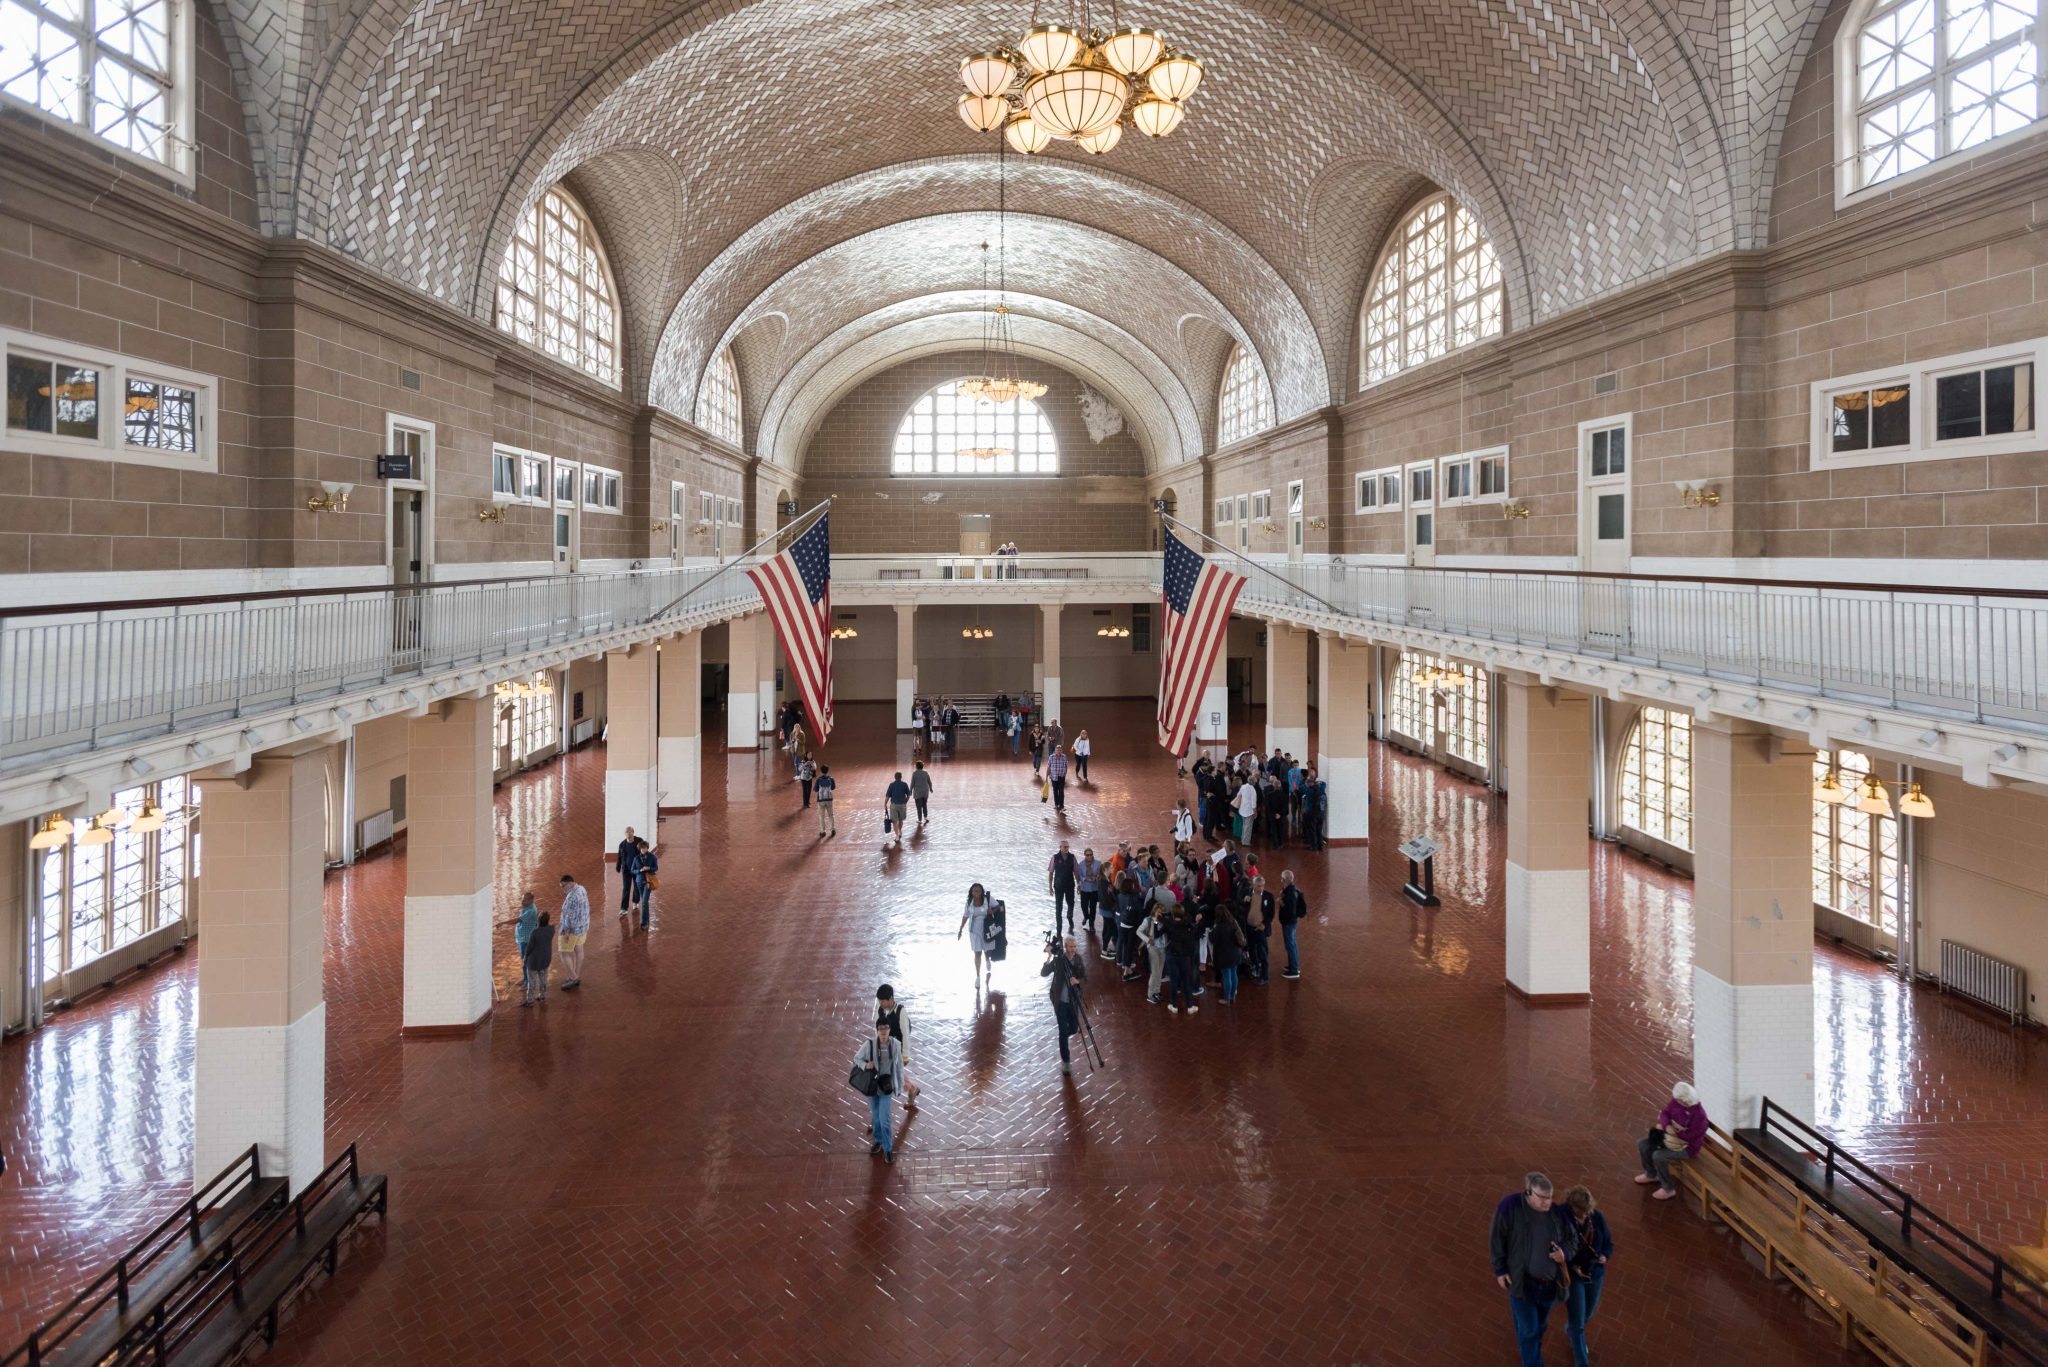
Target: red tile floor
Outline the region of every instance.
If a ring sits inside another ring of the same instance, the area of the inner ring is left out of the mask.
[[[1163,831],[1176,784],[1138,703],[1074,707],[1097,739],[1097,775],[1058,821],[1015,762],[975,735],[938,768],[933,824],[896,853],[880,841],[880,788],[907,752],[879,707],[847,706],[833,747],[842,834],[821,844],[778,754],[710,754],[702,812],[664,821],[660,926],[648,937],[622,933],[606,882],[584,990],[528,1011],[507,1002],[473,1039],[400,1041],[402,858],[382,857],[330,878],[328,1134],[392,1177],[392,1213],[290,1325],[278,1348],[283,1362],[844,1362],[885,1354],[948,1362],[1284,1360],[1419,1365],[1511,1362],[1508,1317],[1484,1261],[1490,1205],[1532,1166],[1601,1194],[1620,1245],[1593,1338],[1597,1359],[1662,1366],[1849,1362],[1824,1327],[1682,1206],[1651,1204],[1631,1182],[1634,1138],[1689,1061],[1690,884],[1608,849],[1595,855],[1593,1006],[1531,1011],[1502,990],[1502,806],[1481,788],[1382,747],[1376,753],[1372,849],[1282,853],[1323,915],[1302,934],[1305,974],[1174,1019],[1115,982],[1097,981],[1091,1013],[1108,1068],[1063,1079],[1029,933],[1046,916],[1042,864],[1060,835],[1097,845]],[[0,1184],[0,1333],[7,1339],[189,1189],[193,978],[190,954],[0,1050],[9,1173]],[[2005,1241],[2032,1232],[2048,1182],[2044,1044],[1829,951],[1817,961],[1821,1119],[1979,1233]],[[562,868],[599,884],[603,754],[588,750],[509,783],[499,792],[500,887],[508,916],[523,884],[549,891]],[[891,1169],[867,1157],[863,1106],[842,1081],[882,979],[908,998],[924,1098]],[[1016,950],[984,997],[955,932],[965,885],[978,878],[1011,902]],[[1443,908],[1426,914],[1402,899],[1398,841],[1424,826],[1446,837]],[[508,934],[496,974],[502,992],[514,983]],[[1556,1324],[1550,1360],[1570,1360]]]

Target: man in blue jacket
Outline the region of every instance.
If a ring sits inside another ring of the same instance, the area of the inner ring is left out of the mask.
[[[1559,1287],[1577,1242],[1570,1220],[1553,1207],[1553,1183],[1541,1172],[1527,1173],[1522,1191],[1505,1196],[1496,1206],[1490,1232],[1491,1268],[1500,1287],[1508,1292],[1522,1367],[1542,1367],[1542,1343],[1549,1313],[1562,1298]]]

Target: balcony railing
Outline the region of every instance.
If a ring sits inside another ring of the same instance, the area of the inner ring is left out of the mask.
[[[197,726],[278,712],[326,697],[426,677],[603,636],[640,625],[687,592],[699,590],[684,606],[690,612],[731,610],[759,603],[756,591],[735,565],[497,580],[457,581],[396,588],[350,589],[11,609],[0,615],[0,763],[28,755],[95,748]]]
[[[1700,676],[1706,680],[1785,690],[1936,717],[2048,730],[2048,594],[2021,590],[1921,589],[1887,585],[1592,574],[1562,571],[1460,570],[1316,563],[1271,565],[1272,574],[1251,571],[1240,601],[1321,614],[1324,599],[1344,616],[1524,647],[1535,647]]]

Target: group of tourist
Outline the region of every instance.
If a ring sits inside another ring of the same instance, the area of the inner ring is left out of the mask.
[[[876,1007],[871,1038],[866,1038],[855,1057],[849,1082],[866,1095],[871,1106],[867,1129],[871,1136],[870,1153],[894,1164],[893,1098],[902,1095],[907,1109],[915,1109],[920,1087],[906,1075],[909,1064],[909,1019],[907,1009],[896,999],[892,985],[883,982],[876,991]]]
[[[1607,1222],[1586,1185],[1570,1187],[1559,1204],[1547,1175],[1535,1171],[1526,1175],[1521,1190],[1503,1197],[1494,1210],[1488,1241],[1492,1270],[1498,1285],[1507,1292],[1522,1367],[1543,1367],[1543,1341],[1551,1313],[1559,1305],[1565,1306],[1567,1335],[1576,1367],[1586,1367],[1590,1360],[1586,1329],[1600,1302],[1606,1269],[1616,1248]],[[1674,1167],[1697,1156],[1709,1132],[1709,1120],[1692,1084],[1679,1080],[1655,1122],[1636,1145],[1642,1170],[1634,1179],[1637,1184],[1656,1187],[1654,1199],[1669,1200],[1678,1195]]]
[[[951,698],[940,698],[936,702],[921,696],[914,700],[912,707],[913,750],[915,754],[953,754],[957,745],[957,736],[962,714]]]
[[[1256,842],[1278,850],[1286,845],[1291,833],[1309,850],[1322,850],[1327,842],[1328,786],[1314,767],[1275,746],[1271,756],[1263,760],[1253,748],[1219,761],[1205,754],[1196,759],[1190,771],[1198,806],[1198,825],[1204,837],[1213,841],[1222,830],[1247,847]]]
[[[522,1007],[546,1001],[549,973],[558,954],[561,960],[561,991],[571,991],[580,988],[583,956],[590,929],[591,908],[588,893],[569,872],[560,875],[561,901],[555,916],[539,909],[533,891],[523,892],[521,909],[514,921],[514,937],[522,979]],[[624,879],[628,897],[632,894],[633,878]],[[622,904],[621,915],[627,915],[627,907]]]
[[[915,802],[917,826],[921,829],[929,823],[929,804],[934,788],[930,774],[921,760],[916,761],[907,781],[903,771],[896,770],[884,793],[884,835],[893,834],[896,847],[901,848],[904,830],[909,825],[909,806]]]

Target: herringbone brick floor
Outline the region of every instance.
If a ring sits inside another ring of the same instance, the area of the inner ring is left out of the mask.
[[[1601,1194],[1620,1246],[1593,1338],[1597,1360],[1664,1366],[1848,1362],[1824,1328],[1682,1207],[1650,1204],[1632,1184],[1633,1142],[1673,1078],[1690,1072],[1690,884],[1608,849],[1595,853],[1593,1006],[1530,1011],[1502,990],[1502,806],[1481,788],[1381,747],[1376,754],[1372,847],[1268,858],[1296,871],[1321,917],[1302,934],[1306,974],[1179,1019],[1098,978],[1091,1013],[1108,1068],[1063,1080],[1029,933],[1047,918],[1042,863],[1061,834],[1106,852],[1119,836],[1159,836],[1176,787],[1139,704],[1101,704],[1064,719],[1097,737],[1097,784],[1074,791],[1062,826],[1015,762],[975,735],[937,769],[933,825],[896,852],[881,845],[880,789],[907,753],[879,708],[848,706],[828,757],[841,781],[840,837],[821,844],[778,755],[709,753],[702,811],[664,820],[660,926],[646,938],[620,932],[616,881],[605,882],[584,990],[529,1011],[506,1004],[472,1040],[399,1041],[403,858],[378,858],[330,879],[328,1133],[392,1176],[392,1217],[297,1314],[277,1348],[284,1363],[846,1362],[883,1354],[946,1362],[1342,1362],[1407,1367],[1512,1361],[1507,1315],[1484,1264],[1490,1205],[1532,1165]],[[188,955],[0,1051],[10,1175],[0,1181],[0,1326],[10,1337],[189,1189],[192,960]],[[2048,1189],[2041,1044],[1825,951],[1817,963],[1821,1119],[1986,1237],[2022,1237]],[[501,900],[568,869],[599,886],[603,755],[590,750],[506,784],[499,795]],[[878,981],[908,999],[925,1105],[900,1128],[893,1169],[867,1157],[861,1103],[842,1084]],[[965,885],[978,878],[1010,901],[1015,951],[982,996],[956,932]],[[1424,826],[1446,837],[1445,906],[1427,914],[1402,899],[1398,841]],[[508,931],[497,980],[514,982]]]

